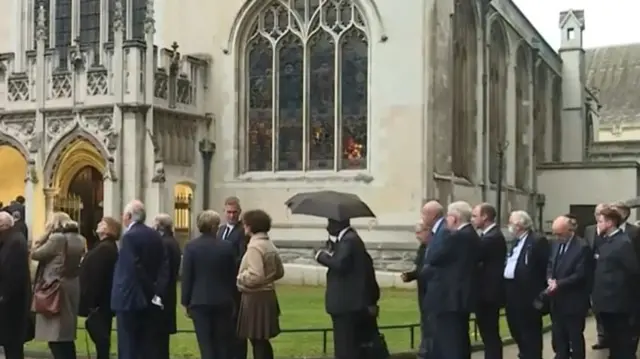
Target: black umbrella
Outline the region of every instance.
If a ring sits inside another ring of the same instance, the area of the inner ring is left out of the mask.
[[[314,192],[298,193],[285,202],[293,214],[302,214],[332,219],[339,221],[347,220],[352,218],[375,217],[375,215],[368,206],[357,195],[333,191],[320,191]]]

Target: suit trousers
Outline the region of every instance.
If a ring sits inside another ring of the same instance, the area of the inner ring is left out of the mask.
[[[235,348],[233,340],[235,335],[234,330],[235,326],[232,317],[232,310],[231,306],[224,306],[205,305],[201,306],[195,306],[189,309],[190,316],[193,322],[200,353],[201,359],[231,359],[233,351]]]
[[[469,359],[471,356],[471,350],[469,334],[469,313],[461,312],[442,312],[440,313],[435,313],[429,316],[430,329],[433,335],[431,357],[442,359]]]
[[[113,317],[110,311],[104,310],[98,310],[91,313],[85,322],[86,331],[93,342],[96,350],[96,359],[110,359],[111,332],[112,328],[112,319]]]
[[[71,341],[72,342],[49,342],[48,345],[52,355],[53,359],[76,359],[77,357],[76,351],[75,342]]]
[[[118,359],[139,359],[144,357],[153,358],[158,358],[162,356],[161,349],[157,344],[158,340],[166,330],[160,321],[163,317],[161,308],[151,305],[149,308],[138,310],[116,312],[118,355]]]
[[[635,359],[635,344],[633,338],[634,332],[630,321],[629,314],[625,313],[600,313],[602,324],[606,334],[609,346],[610,358],[615,359]]]
[[[364,342],[369,331],[361,330],[367,326],[367,319],[368,313],[363,311],[358,311],[336,315],[331,315],[333,329],[334,355],[335,359],[364,359],[361,347]]]
[[[25,359],[24,356],[24,347],[23,343],[10,343],[12,344],[8,344],[0,345],[2,348],[3,346],[4,354],[4,358],[7,359]]]
[[[486,303],[477,303],[475,315],[475,323],[484,344],[484,359],[502,359],[503,357],[502,340],[500,334],[500,307],[498,304]]]
[[[602,320],[599,314],[596,314],[595,317],[596,323],[597,337],[598,343],[606,343],[606,337],[603,325],[602,324]]]
[[[552,332],[553,348],[556,354],[555,359],[585,359],[586,353],[584,335],[586,313],[582,314],[567,314],[551,311],[552,327]]]

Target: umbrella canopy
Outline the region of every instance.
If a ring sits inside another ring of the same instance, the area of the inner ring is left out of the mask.
[[[352,218],[375,217],[375,215],[368,206],[358,196],[353,194],[333,191],[320,191],[312,192],[298,193],[285,202],[293,214],[302,214],[326,218],[341,221],[348,220]]]
[[[640,197],[636,197],[628,200],[624,202],[625,204],[626,205],[631,208],[635,208],[640,207]]]

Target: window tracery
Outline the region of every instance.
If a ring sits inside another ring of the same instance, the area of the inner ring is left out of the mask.
[[[458,0],[455,4],[452,29],[453,37],[453,62],[452,77],[453,83],[452,136],[451,149],[452,157],[452,169],[454,176],[474,181],[477,139],[476,134],[477,66],[478,57],[477,48],[477,25],[474,2]]]
[[[99,60],[100,34],[101,9],[100,0],[80,0],[80,30],[79,39],[81,44],[89,46],[93,49],[94,57],[94,64],[98,64]]]
[[[503,26],[497,19],[493,24],[490,31],[489,74],[489,142],[489,179],[491,183],[497,184],[500,170],[505,171],[505,166],[499,170],[499,149],[505,145],[506,139],[506,127],[507,123],[506,110],[508,60],[507,38]]]
[[[368,60],[369,45],[364,18],[359,8],[350,0],[274,0],[267,4],[251,22],[243,60],[246,77],[243,90],[246,114],[245,162],[244,171],[333,171],[347,169],[366,169],[368,152]]]
[[[552,105],[553,109],[552,128],[552,161],[559,162],[562,160],[562,148],[561,144],[562,134],[562,125],[561,121],[562,115],[562,87],[561,78],[555,75],[552,85]]]
[[[544,163],[546,154],[545,148],[546,144],[547,101],[548,97],[547,84],[547,73],[545,65],[541,63],[537,68],[534,92],[536,94],[534,108],[534,134],[533,138],[534,144],[534,151],[536,159],[536,163]]]
[[[68,54],[69,48],[72,42],[72,0],[57,0],[55,8],[55,20],[54,27],[55,31],[54,42],[56,48],[59,52],[59,69],[68,69]]]

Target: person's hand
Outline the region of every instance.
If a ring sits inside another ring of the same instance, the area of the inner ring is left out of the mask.
[[[402,281],[406,283],[409,282],[410,282],[409,273],[407,272],[403,272],[402,274],[401,272],[401,277]]]
[[[328,251],[323,249],[319,250],[318,250],[315,255],[315,260],[318,261],[319,256],[324,253],[325,254],[330,255],[332,254]]]
[[[547,291],[550,292],[554,292],[556,289],[557,291],[557,283],[555,279],[549,279],[547,283],[548,284]]]

